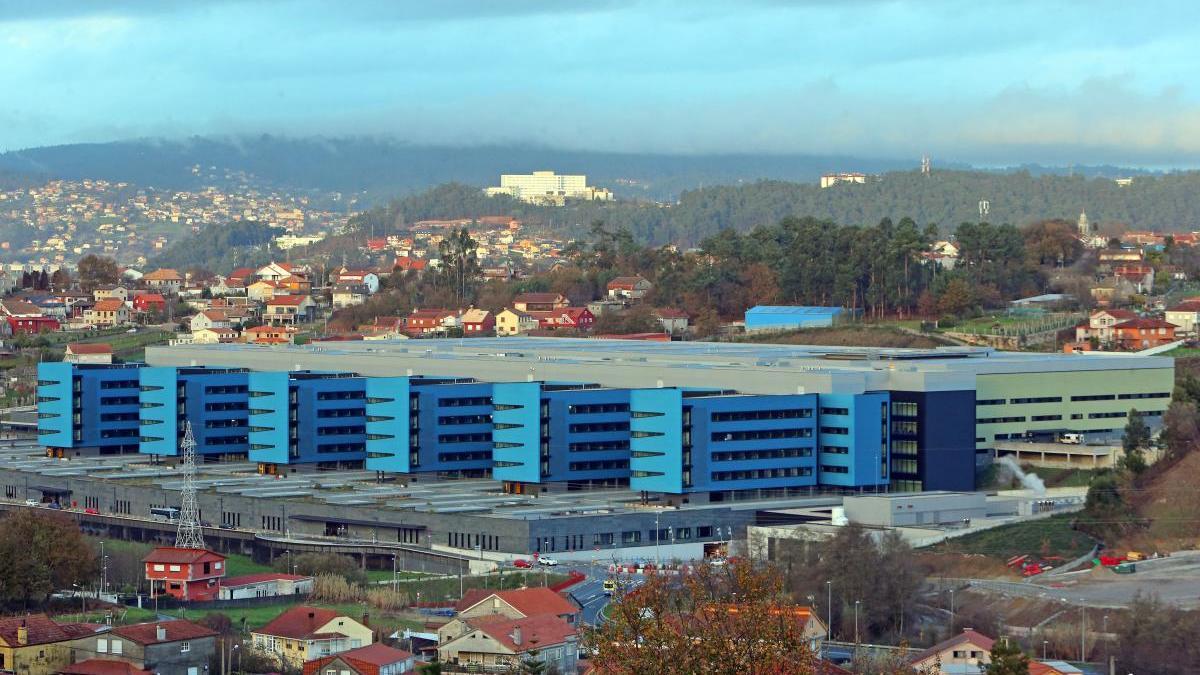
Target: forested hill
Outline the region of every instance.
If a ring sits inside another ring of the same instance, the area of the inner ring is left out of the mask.
[[[565,150],[523,145],[456,147],[409,144],[383,138],[288,138],[266,135],[246,138],[193,138],[182,141],[142,140],[41,147],[0,154],[0,169],[71,179],[105,179],[169,189],[192,189],[206,185],[235,183],[247,177],[259,184],[290,189],[355,194],[380,201],[455,181],[480,186],[498,184],[501,173],[525,173],[538,170],[587,175],[590,183],[612,189],[623,199],[672,200],[685,190],[707,185],[734,184],[768,178],[816,183],[822,173],[837,171],[883,172],[911,167],[918,161],[809,155],[666,155]]]
[[[907,216],[921,224],[936,224],[947,234],[961,223],[979,221],[979,201],[989,202],[987,221],[1017,225],[1056,217],[1074,221],[1084,209],[1093,223],[1122,223],[1132,228],[1178,231],[1200,230],[1200,172],[1186,172],[1157,176],[1139,175],[1130,186],[1121,187],[1110,179],[1043,174],[934,171],[930,176],[913,171],[888,173],[870,178],[866,184],[841,184],[821,190],[816,184],[764,181],[732,186],[716,186],[684,192],[677,203],[667,206],[627,203],[583,203],[560,207],[534,207],[509,200],[485,197],[474,187],[452,183],[399,200],[358,220],[380,232],[396,224],[425,219],[509,215],[568,234],[584,234],[592,221],[603,221],[611,228],[627,227],[643,243],[693,245],[724,228],[745,231],[759,225],[777,224],[784,216],[812,217],[844,224],[875,224],[886,217],[896,220]]]

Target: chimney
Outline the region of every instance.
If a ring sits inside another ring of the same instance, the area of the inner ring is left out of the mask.
[[[24,619],[22,619],[21,623],[17,630],[17,641],[19,645],[28,645],[28,630]]]
[[[309,612],[308,613],[308,618],[311,619],[315,619],[315,613],[311,611]]]
[[[166,641],[167,637],[167,633],[166,628],[161,625],[156,625],[156,640],[160,642]]]
[[[522,645],[523,639],[521,627],[519,625],[514,627],[511,636],[513,643],[518,646]]]
[[[364,611],[362,617],[362,622],[361,620],[362,625],[369,628],[370,626],[370,615],[368,611]]]

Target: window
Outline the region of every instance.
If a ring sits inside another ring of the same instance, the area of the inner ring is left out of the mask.
[[[840,466],[823,465],[819,468],[822,472],[838,474],[848,474],[849,470],[848,467]]]
[[[781,409],[777,410],[752,410],[744,411],[712,412],[710,419],[714,422],[746,421],[757,420],[788,419],[811,418],[811,409]]]
[[[1091,401],[1112,400],[1116,397],[1112,394],[1102,394],[1098,395],[1088,395],[1072,396],[1070,401]]]
[[[822,426],[819,431],[824,434],[845,435],[849,434],[849,429],[845,427]]]
[[[1012,399],[1011,403],[1018,404],[1043,403],[1054,403],[1062,401],[1062,397],[1029,397],[1027,398],[1018,398]]]
[[[111,653],[115,655],[119,655],[123,654],[123,644],[121,640],[117,639],[113,639],[111,643]]]
[[[108,639],[101,638],[97,640],[96,652],[101,654],[108,653]]]
[[[893,420],[892,425],[892,432],[898,434],[914,434],[918,433],[918,422],[914,421]]]
[[[170,565],[169,570],[169,571],[173,572],[177,572],[181,571],[181,566],[179,565]]]
[[[849,409],[840,407],[821,407],[820,412],[823,415],[835,415],[844,416],[849,415]],[[898,404],[893,404],[894,406]]]
[[[891,412],[893,416],[910,417],[917,417],[919,410],[918,403],[914,402],[894,401],[891,404]]]
[[[976,401],[976,406],[1004,405],[1006,403],[1006,399],[1000,398],[998,399],[981,399]]]
[[[977,420],[977,424],[988,424],[1013,423],[1026,422],[1026,416],[1013,416],[1011,417],[979,418]]]
[[[160,572],[165,571],[165,565],[161,564],[155,564],[153,567],[154,571],[156,571]]]
[[[190,652],[190,642],[186,641],[180,642],[180,652],[185,653]]]
[[[918,445],[916,441],[910,440],[892,440],[892,453],[896,455],[916,456],[918,453]]]
[[[1062,419],[1062,415],[1036,415],[1031,417],[1031,421],[1053,421]]]

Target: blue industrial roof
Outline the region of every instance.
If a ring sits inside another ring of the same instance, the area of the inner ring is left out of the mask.
[[[843,312],[843,308],[839,307],[803,306],[780,306],[758,305],[747,310],[746,314],[777,314],[800,315],[820,315],[837,314]]]

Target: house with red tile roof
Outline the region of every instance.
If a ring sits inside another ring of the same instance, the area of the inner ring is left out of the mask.
[[[473,589],[465,594],[455,607],[457,616],[466,618],[490,615],[502,615],[511,618],[518,618],[549,614],[562,619],[573,626],[579,622],[580,608],[562,595],[546,587],[532,587],[502,591],[490,591],[486,589]]]
[[[539,320],[528,312],[507,308],[495,314],[496,324],[495,329],[498,336],[509,336],[526,334],[538,328]]]
[[[941,673],[950,670],[957,672],[965,672],[964,667],[982,667],[990,662],[990,652],[994,644],[994,640],[968,627],[958,634],[913,656],[910,660],[911,666],[924,672]]]
[[[1160,319],[1144,318],[1138,318],[1121,322],[1112,327],[1112,345],[1121,350],[1137,351],[1168,344],[1176,340],[1175,331],[1177,327],[1173,324]]]
[[[46,316],[42,310],[32,303],[18,298],[7,298],[0,301],[0,309],[13,334],[38,334],[42,332],[50,332],[59,330],[60,324],[58,320],[52,317]]]
[[[428,261],[421,258],[415,258],[407,256],[400,256],[395,259],[393,266],[394,271],[421,273],[425,271],[428,265]]]
[[[326,675],[331,672],[341,675],[348,673],[356,675],[402,675],[413,672],[415,668],[415,659],[413,653],[378,643],[346,651],[336,655],[323,657],[304,663],[303,675]]]
[[[243,330],[242,339],[249,344],[271,345],[280,344],[293,344],[296,331],[293,326],[258,326]]]
[[[539,661],[545,664],[547,670],[574,674],[578,668],[579,637],[576,628],[554,615],[543,614],[531,617],[514,619],[499,615],[455,619],[438,630],[438,657],[440,662],[454,666],[498,671],[505,668],[519,668],[522,662]]]
[[[569,306],[569,300],[563,295],[559,293],[533,292],[517,295],[513,301],[514,309],[524,312],[531,312],[542,311],[546,312],[558,310]]]
[[[95,624],[69,623],[58,623],[44,614],[28,614],[0,618],[0,671],[21,673],[52,673],[72,662],[72,642],[97,632],[98,628]]]
[[[227,328],[231,328],[231,323],[223,310],[219,309],[210,309],[198,313],[191,318],[190,322],[190,328],[193,333],[202,329]]]
[[[56,672],[60,675],[153,675],[150,671],[139,669],[130,662],[102,659],[98,657],[81,661],[62,667]]]
[[[126,664],[129,668],[168,675],[202,671],[216,652],[217,633],[208,627],[181,619],[117,626],[110,629],[106,626],[100,631],[72,643],[77,658],[84,656],[95,663],[88,668],[103,675],[107,672],[117,673],[116,666],[102,664]]]
[[[1200,302],[1192,301],[1186,301],[1165,309],[1164,320],[1177,326],[1176,335],[1183,337],[1192,337],[1197,335],[1197,328],[1200,323]]]
[[[106,327],[125,325],[129,322],[129,308],[123,301],[116,299],[97,300],[92,308],[84,312],[84,320],[93,326]]]
[[[132,304],[134,311],[145,313],[155,311],[163,312],[166,308],[166,299],[159,293],[139,293],[132,298]]]
[[[111,364],[113,359],[113,350],[110,344],[104,343],[68,343],[63,361],[71,363],[102,364]]]
[[[271,280],[258,280],[248,285],[245,290],[248,298],[256,302],[265,302],[270,299],[275,295],[285,293],[281,286],[278,282]]]
[[[447,318],[456,316],[455,312],[442,309],[419,309],[414,311],[405,319],[405,332],[411,335],[426,335],[443,332],[445,328],[445,322]]]
[[[653,287],[653,283],[641,276],[625,276],[617,277],[608,282],[606,288],[608,297],[612,299],[641,300]]]
[[[582,307],[564,307],[554,311],[531,311],[527,313],[536,319],[540,330],[558,330],[562,329],[586,331],[590,329],[595,321],[595,317],[589,309]]]
[[[373,643],[372,629],[357,621],[333,610],[301,605],[287,610],[265,626],[251,632],[254,649],[264,654],[274,656],[283,667],[301,670],[305,662],[359,648]]]
[[[164,268],[147,273],[141,278],[141,282],[148,288],[155,290],[166,296],[173,296],[178,294],[183,285],[185,280],[183,276],[176,270],[168,268]]]
[[[1130,310],[1118,309],[1106,309],[1093,312],[1086,321],[1076,326],[1076,341],[1084,341],[1094,337],[1102,343],[1110,342],[1113,337],[1112,327],[1121,322],[1139,318],[1138,314]]]
[[[495,317],[490,311],[472,307],[462,313],[459,318],[459,322],[465,336],[475,336],[491,334],[495,330],[496,321]]]
[[[311,321],[317,305],[309,295],[277,295],[266,301],[266,309],[263,316],[265,322],[275,325],[293,325],[297,323]]]
[[[150,582],[151,598],[165,594],[183,601],[209,601],[218,598],[220,581],[225,575],[225,556],[214,551],[171,547],[160,547],[153,550],[143,558],[146,579]]]

